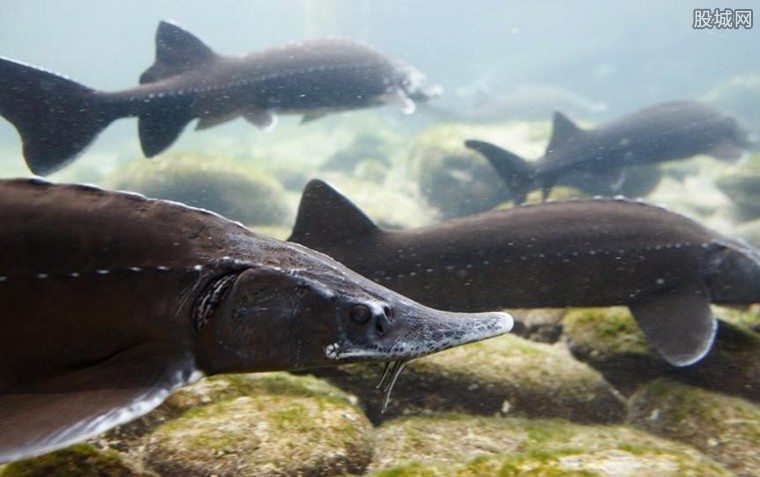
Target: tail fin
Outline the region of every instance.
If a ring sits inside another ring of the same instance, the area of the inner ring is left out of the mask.
[[[533,166],[527,161],[515,154],[486,142],[475,140],[466,140],[465,146],[480,153],[489,161],[505,183],[513,196],[513,199],[516,204],[522,204],[526,199],[528,194],[536,185],[536,175]]]
[[[14,125],[22,139],[24,155],[28,166],[33,173],[40,175],[50,174],[72,162],[94,139],[109,124],[120,115],[106,107],[107,103],[101,99],[101,94],[60,75],[9,59],[0,57],[0,114]]]

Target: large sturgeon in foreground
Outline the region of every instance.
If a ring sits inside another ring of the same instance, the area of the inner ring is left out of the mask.
[[[426,305],[454,311],[480,311],[507,308],[577,307],[627,305],[651,344],[669,363],[678,366],[690,365],[705,356],[714,341],[717,325],[709,304],[748,304],[760,302],[760,256],[750,245],[723,236],[686,217],[652,205],[621,199],[594,199],[529,205],[475,215],[411,230],[382,230],[349,200],[323,182],[314,179],[304,190],[294,230],[289,240],[322,251],[361,274]]]
[[[406,114],[414,111],[415,103],[440,94],[441,87],[426,84],[424,75],[411,66],[384,55],[360,43],[347,40],[315,40],[289,44],[238,57],[218,55],[198,38],[174,23],[161,21],[156,34],[156,59],[154,64],[140,76],[140,86],[117,92],[104,92],[91,89],[62,76],[0,56],[0,114],[14,125],[22,138],[24,155],[28,166],[35,174],[46,175],[63,167],[75,159],[98,134],[117,118],[135,116],[139,118],[139,135],[143,153],[150,158],[168,148],[192,120],[199,119],[196,129],[204,129],[242,116],[265,131],[275,127],[279,113],[304,115],[302,120],[309,121],[331,112],[364,108],[386,104],[397,104]]]
[[[109,192],[89,186],[57,185],[31,179],[0,181],[0,457],[1,462],[50,451],[94,435],[146,413],[162,402],[171,392],[205,374],[302,369],[362,361],[390,363],[383,381],[387,399],[396,377],[408,360],[444,349],[509,332],[512,318],[504,313],[462,314],[431,310],[354,273],[328,257],[304,247],[267,238],[212,213],[133,194]]]

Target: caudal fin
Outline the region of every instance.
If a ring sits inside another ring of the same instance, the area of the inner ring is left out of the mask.
[[[60,75],[9,59],[0,57],[0,114],[14,125],[22,139],[24,156],[30,170],[36,174],[45,175],[52,173],[72,162],[108,124],[118,117],[118,113],[110,108],[99,93]]]
[[[524,203],[528,193],[536,187],[536,176],[535,171],[531,164],[517,155],[487,142],[475,140],[466,140],[465,146],[480,153],[489,161],[505,183],[510,191],[516,204]]]

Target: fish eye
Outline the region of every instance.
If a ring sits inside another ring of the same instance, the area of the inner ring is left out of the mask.
[[[349,318],[355,323],[359,325],[365,325],[370,321],[372,314],[369,308],[364,305],[358,304],[351,307],[348,313]]]

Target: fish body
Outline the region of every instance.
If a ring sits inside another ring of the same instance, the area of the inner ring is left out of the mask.
[[[424,75],[410,66],[381,54],[362,44],[347,40],[316,40],[290,44],[239,57],[218,55],[199,39],[173,22],[161,21],[156,34],[156,62],[140,76],[140,86],[119,92],[104,92],[91,89],[62,76],[10,59],[0,58],[0,113],[16,127],[23,141],[25,159],[32,172],[41,175],[52,173],[74,160],[95,137],[113,121],[123,117],[137,117],[141,146],[146,157],[155,156],[169,147],[192,120],[198,119],[197,129],[204,129],[242,116],[265,131],[276,126],[278,114],[302,114],[305,122],[332,112],[371,107],[383,104],[395,104],[408,114],[415,110],[415,100],[422,101],[441,93],[438,87],[424,85]]]
[[[747,132],[742,129],[735,118],[695,102],[672,102],[653,106],[593,129],[582,130],[563,114],[555,111],[553,122],[553,132],[543,158],[529,162],[512,153],[487,142],[472,140],[465,141],[466,146],[483,154],[491,163],[513,193],[516,203],[524,203],[527,193],[538,187],[542,188],[544,200],[555,184],[570,173],[582,172],[606,178],[613,187],[623,184],[626,168],[687,158],[699,154],[707,154],[723,160],[739,159],[743,151],[752,147]]]
[[[313,181],[305,188],[293,233],[289,239],[325,253],[368,278],[427,305],[448,310],[469,311],[511,308],[577,307],[627,305],[651,343],[672,365],[684,366],[700,360],[713,343],[716,325],[708,304],[744,304],[760,302],[760,255],[748,245],[721,235],[684,216],[640,202],[609,199],[550,202],[484,213],[408,230],[381,230],[357,207],[323,182]]]
[[[0,247],[0,404],[0,462],[50,451],[94,435],[147,413],[176,389],[202,376],[223,373],[303,369],[359,361],[395,362],[395,374],[412,358],[509,331],[512,318],[502,313],[468,314],[441,312],[424,307],[354,273],[321,253],[258,235],[215,214],[169,202],[78,185],[57,185],[33,179],[0,181]]]

